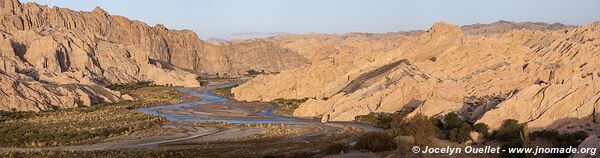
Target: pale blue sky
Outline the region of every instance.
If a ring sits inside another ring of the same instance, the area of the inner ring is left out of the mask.
[[[66,7],[76,10],[90,11],[96,6],[100,6],[111,14],[127,16],[132,19],[140,20],[152,25],[160,23],[170,28],[181,29],[192,29],[202,38],[206,39],[211,37],[224,38],[242,38],[249,33],[306,33],[310,32],[327,33],[362,32],[390,32],[429,28],[434,22],[441,21],[461,25],[477,23],[490,23],[498,20],[547,22],[551,23],[558,22],[577,25],[589,24],[595,21],[600,21],[600,0],[442,0],[418,0],[413,1],[391,0],[20,0],[24,2],[35,2],[52,6]]]

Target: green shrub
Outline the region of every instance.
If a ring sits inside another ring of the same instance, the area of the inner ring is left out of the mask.
[[[337,144],[332,144],[327,146],[324,151],[327,154],[340,154],[342,152],[346,152],[350,151],[350,146],[348,144],[344,143],[335,143]]]
[[[574,132],[570,133],[566,133],[560,134],[558,131],[554,130],[544,130],[540,131],[536,131],[531,133],[531,137],[535,139],[543,139],[551,142],[553,148],[562,148],[575,147],[579,146],[580,143],[588,137],[587,133],[583,131]],[[571,155],[567,154],[553,154],[550,156],[555,157],[568,157]]]
[[[461,126],[459,128],[455,128],[451,130],[450,129],[449,136],[450,140],[455,141],[461,143],[465,142],[471,139],[470,134],[473,129],[469,123],[463,122]]]
[[[256,70],[249,70],[246,72],[250,75],[255,75],[266,74],[264,70],[261,70],[260,72]]]
[[[515,140],[520,140],[521,136],[520,132],[522,131],[523,127],[523,125],[518,123],[517,120],[511,119],[507,119],[509,120],[505,120],[499,129],[493,132],[493,137],[494,139],[506,142],[511,142]]]
[[[473,125],[473,130],[477,132],[482,136],[484,137],[488,135],[489,133],[489,126],[483,123],[477,123]]]
[[[139,99],[135,101],[125,101],[113,103],[102,103],[88,107],[81,107],[65,109],[61,109],[38,112],[0,112],[0,118],[6,119],[0,122],[0,146],[5,147],[39,147],[58,146],[77,145],[95,143],[111,137],[127,135],[134,132],[157,127],[166,120],[161,117],[140,113],[129,109],[142,106],[156,105],[182,102],[182,96],[186,96],[186,94],[178,92],[176,88],[155,86],[151,87],[123,90],[121,94],[129,94]]]
[[[396,144],[394,141],[392,136],[391,136],[386,132],[368,132],[359,137],[356,144],[355,149],[362,150],[367,150],[372,152],[376,152],[392,150],[396,148]]]
[[[430,120],[434,126],[435,126],[439,129],[444,129],[444,125],[443,122],[436,118],[431,117]]]
[[[119,84],[115,84],[109,85],[106,87],[112,90],[122,90],[133,89],[137,89],[147,87],[156,86],[149,81],[140,81],[138,82],[133,83]]]
[[[449,130],[461,127],[463,123],[463,121],[459,118],[457,114],[453,112],[449,112],[451,113],[446,114],[444,118],[444,128],[448,130]]]
[[[395,137],[400,136],[405,136],[410,135],[406,129],[402,128],[392,128],[387,130],[389,134],[390,135],[395,138]]]
[[[383,128],[390,128],[391,123],[393,119],[392,120],[392,115],[394,114],[384,113],[376,113],[372,112],[366,115],[360,115],[355,117],[355,120],[358,121],[368,123],[374,125],[379,126]]]
[[[426,145],[430,145],[431,141],[431,138],[437,135],[438,128],[435,126],[429,118],[420,114],[417,114],[417,115],[407,120],[403,126],[403,127],[410,135],[414,137],[414,141],[415,145],[423,146]]]
[[[578,132],[569,133],[565,133],[555,137],[554,141],[556,142],[552,143],[556,146],[564,147],[573,146],[577,146],[584,140],[588,137],[588,134],[586,132],[582,131],[576,131]]]
[[[200,86],[206,86],[210,83],[208,81],[199,81]]]
[[[287,115],[293,115],[293,113],[302,103],[306,102],[309,98],[297,99],[285,99],[279,98],[272,101],[272,102],[276,103],[279,106],[272,112],[276,114]]]
[[[234,94],[231,92],[232,88],[236,87],[237,86],[234,86],[230,87],[225,87],[214,89],[213,92],[215,95],[227,98],[234,98]]]

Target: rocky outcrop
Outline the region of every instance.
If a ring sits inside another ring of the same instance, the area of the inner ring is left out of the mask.
[[[298,67],[309,62],[308,60],[294,51],[286,48],[281,47],[276,43],[263,40],[245,40],[247,41],[236,42],[225,44],[222,48],[222,52],[225,56],[233,73],[239,74],[243,74],[253,70],[257,72],[266,73],[280,72],[282,70]]]
[[[585,148],[590,150],[592,151],[586,151],[586,153],[575,153],[569,156],[569,158],[591,158],[598,157],[596,150],[598,150],[600,147],[600,137],[596,135],[591,135],[582,142],[581,142],[577,148],[578,149],[580,150]]]
[[[514,22],[501,20],[490,24],[479,24],[465,25],[461,27],[465,34],[470,35],[487,35],[501,33],[506,33],[512,30],[520,30],[524,29],[529,30],[553,31],[572,28],[576,27],[576,26],[557,23],[549,24],[541,22]]]
[[[303,34],[292,34],[278,35],[270,38],[260,39],[261,40],[277,43],[281,47],[286,48],[296,52],[310,61],[320,60],[338,52],[352,52],[363,51],[364,48],[373,49],[386,49],[395,47],[396,43],[379,44],[376,46],[371,46],[372,43],[381,43],[387,41],[394,41],[391,40],[402,36],[422,33],[422,31],[409,31],[407,32],[377,33],[357,33],[335,34],[319,34],[315,33]]]
[[[0,39],[0,103],[0,110],[9,111],[17,110],[22,111],[36,111],[53,109],[58,108],[65,108],[83,106],[90,106],[97,103],[104,102],[113,102],[123,99],[119,92],[109,90],[93,82],[91,78],[87,77],[81,72],[52,73],[52,70],[47,70],[43,68],[37,68],[30,64],[22,60],[23,56],[19,56],[16,52],[11,45],[15,43],[7,39]],[[45,67],[55,66],[60,69],[63,60],[59,60],[57,56],[29,55],[30,59],[35,59],[40,62],[38,66]],[[31,50],[35,51],[42,48],[35,47]],[[50,50],[56,47],[46,47]],[[44,51],[47,49],[43,49],[39,51]]]
[[[284,71],[276,75],[260,76],[232,90],[237,99],[253,101],[258,100],[271,100],[279,98],[311,98],[295,111],[294,116],[311,117],[326,117],[330,121],[353,120],[355,116],[367,114],[371,112],[393,112],[403,110],[413,111],[409,116],[419,113],[431,116],[438,116],[454,110],[472,121],[484,122],[494,128],[498,127],[504,119],[515,119],[521,122],[530,122],[529,127],[534,130],[546,128],[565,129],[573,129],[576,125],[598,122],[597,109],[600,105],[598,101],[598,83],[600,76],[600,65],[595,59],[600,51],[600,23],[573,28],[556,30],[530,29],[511,30],[506,32],[482,35],[466,35],[460,27],[443,23],[438,23],[424,33],[394,35],[378,40],[356,40],[347,51],[335,50],[328,56],[313,60],[310,65],[305,65],[298,68]],[[469,98],[490,98],[484,103],[474,104],[465,100]]]
[[[140,21],[131,20],[121,16],[110,15],[99,7],[89,12],[79,12],[57,7],[52,8],[32,3],[21,3],[16,0],[0,0],[0,48],[2,61],[2,94],[0,98],[5,104],[0,105],[0,110],[29,110],[33,111],[80,106],[89,106],[95,103],[117,101],[122,99],[119,93],[102,87],[111,84],[120,84],[149,81],[159,85],[188,86],[199,86],[195,76],[202,73],[243,74],[250,70],[276,72],[308,63],[305,58],[290,50],[268,42],[251,42],[227,45],[213,44],[200,40],[196,34],[189,30],[171,30],[161,25],[149,26]],[[19,97],[11,98],[16,93]]]
[[[31,30],[50,29],[56,31],[61,31],[65,30],[77,32],[76,38],[90,39],[93,44],[99,41],[104,41],[121,45],[124,47],[134,47],[141,51],[145,51],[148,58],[169,63],[177,67],[200,72],[211,73],[222,73],[245,72],[249,69],[260,69],[265,63],[255,66],[249,63],[242,69],[237,69],[241,67],[232,67],[227,59],[249,52],[232,52],[227,54],[222,53],[221,46],[210,43],[200,40],[196,34],[189,30],[170,30],[160,24],[152,27],[148,26],[143,22],[131,20],[121,16],[116,16],[110,15],[99,7],[90,12],[77,12],[63,8],[50,8],[32,3],[22,4],[15,0],[2,0],[7,8],[2,15],[1,28],[9,33],[19,30]],[[261,60],[280,61],[279,56],[285,55],[278,51],[271,52],[269,47],[261,50],[269,53],[262,56]],[[234,61],[243,63],[255,61],[248,59],[242,59]],[[284,66],[280,69],[273,69],[273,71],[280,71],[294,66]],[[303,61],[302,57],[294,60]],[[259,44],[258,48],[262,48]]]

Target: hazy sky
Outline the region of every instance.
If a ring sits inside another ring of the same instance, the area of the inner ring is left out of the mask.
[[[551,23],[558,22],[577,25],[588,24],[600,20],[600,0],[442,0],[416,0],[412,1],[392,0],[20,0],[24,2],[35,2],[52,6],[66,7],[71,9],[89,11],[98,5],[111,14],[126,16],[130,18],[143,21],[151,25],[161,23],[170,28],[181,29],[192,29],[202,38],[206,39],[211,37],[224,38],[242,38],[252,36],[257,36],[264,33],[306,33],[310,32],[327,33],[360,32],[389,32],[429,28],[434,22],[441,21],[461,25],[477,23],[489,23],[500,20],[519,21],[538,21]]]

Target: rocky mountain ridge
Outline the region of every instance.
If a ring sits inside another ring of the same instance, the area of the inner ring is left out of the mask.
[[[0,110],[34,111],[81,106],[89,106],[96,103],[117,101],[129,98],[103,87],[112,84],[124,84],[147,81],[160,85],[185,86],[198,86],[196,79],[197,74],[244,74],[251,70],[270,72],[276,72],[304,64],[308,61],[295,52],[267,42],[263,42],[217,45],[200,40],[196,34],[189,30],[172,30],[161,25],[149,26],[140,21],[131,20],[121,16],[110,15],[99,7],[89,12],[80,12],[62,8],[45,6],[33,3],[21,3],[16,0],[0,0],[0,53],[2,78],[0,87]]]
[[[237,99],[251,101],[262,100],[311,98],[297,109],[293,115],[304,117],[320,117],[329,121],[342,121],[353,120],[355,116],[367,114],[371,112],[394,112],[408,109],[413,112],[410,116],[420,113],[431,116],[439,116],[452,111],[458,112],[467,119],[488,124],[493,128],[497,128],[504,119],[515,119],[521,122],[528,122],[533,129],[553,128],[566,131],[583,130],[593,130],[599,117],[597,111],[599,107],[600,92],[598,88],[600,73],[600,65],[595,59],[600,51],[600,22],[584,26],[552,29],[510,29],[509,31],[490,34],[467,34],[461,27],[443,23],[437,23],[428,31],[418,34],[389,36],[380,41],[366,40],[355,40],[351,43],[334,44],[328,48],[339,47],[352,48],[344,50],[337,49],[323,57],[313,58],[311,64],[284,71],[276,75],[260,76],[232,90]],[[329,46],[318,46],[315,51]]]
[[[567,25],[560,23],[555,23],[551,24],[540,22],[516,22],[501,20],[498,21],[490,24],[479,24],[465,25],[461,27],[465,34],[470,35],[487,35],[500,33],[504,33],[508,32],[512,30],[519,30],[524,29],[529,30],[552,31],[573,28],[577,26],[571,25]]]

